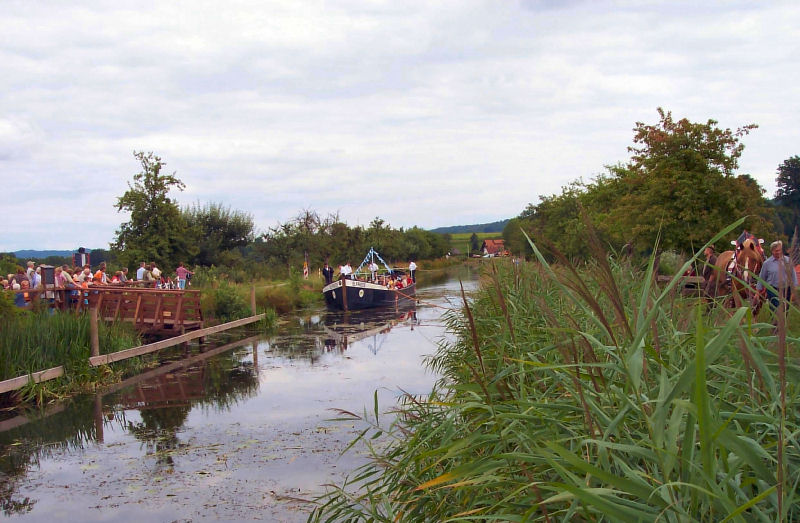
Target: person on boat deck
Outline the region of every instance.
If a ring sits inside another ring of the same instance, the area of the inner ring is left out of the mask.
[[[766,288],[767,297],[771,310],[775,310],[780,303],[781,299],[785,299],[788,303],[791,299],[792,289],[798,285],[797,276],[790,258],[783,253],[783,243],[779,240],[772,243],[770,246],[772,256],[765,261],[762,267],[756,288],[759,292]],[[773,287],[775,291],[765,287],[762,281]]]
[[[404,280],[403,276],[399,277],[395,283],[395,288],[397,289],[401,289],[405,287]]]
[[[375,282],[377,279],[377,272],[379,268],[377,264],[373,261],[371,261],[368,267],[371,274],[371,281]]]
[[[322,269],[322,274],[325,280],[325,285],[332,283],[333,279],[334,272],[332,267],[330,267],[328,261],[326,260]]]
[[[351,279],[352,273],[352,268],[349,261],[346,264],[340,267],[340,278]]]
[[[128,281],[128,276],[127,278],[128,272],[128,267],[123,267],[121,271],[119,271],[119,281],[122,283],[127,283]]]
[[[412,259],[409,264],[409,271],[411,280],[414,282],[416,281],[415,276],[415,274],[417,267],[416,263]]]
[[[394,276],[390,276],[387,285],[388,289],[394,289],[396,284],[395,281]]]

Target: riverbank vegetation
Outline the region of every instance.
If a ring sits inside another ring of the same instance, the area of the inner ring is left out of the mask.
[[[748,308],[730,310],[706,305],[675,292],[676,279],[663,289],[654,284],[653,262],[641,269],[629,259],[606,256],[597,238],[589,234],[586,242],[593,257],[577,267],[555,248],[544,255],[530,244],[537,262],[515,265],[498,259],[484,275],[481,288],[460,312],[448,315],[449,329],[457,335],[455,341],[445,342],[427,364],[443,377],[430,397],[407,397],[393,425],[384,426],[370,416],[342,413],[343,420],[367,420],[371,425],[361,434],[374,458],[323,499],[312,520],[427,521],[466,520],[495,521],[695,521],[783,521],[799,519],[800,449],[798,420],[800,368],[787,349],[799,341],[778,316],[776,328],[768,309],[756,320]]]
[[[586,229],[580,214],[585,213],[596,225],[600,241],[617,251],[627,250],[637,256],[648,256],[658,237],[660,249],[683,255],[694,252],[718,231],[735,219],[745,216],[744,228],[769,242],[775,239],[787,240],[795,236],[800,217],[800,157],[794,156],[777,166],[775,199],[770,199],[752,175],[737,172],[744,148],[743,139],[758,126],[751,124],[733,130],[720,128],[715,120],[699,123],[673,118],[672,113],[658,108],[659,121],[654,124],[636,123],[628,161],[605,167],[603,173],[588,181],[579,179],[564,187],[560,194],[542,195],[538,204],[531,203],[505,227],[503,234],[507,248],[517,255],[532,257],[532,251],[522,232],[551,242],[570,259],[585,259],[588,254],[585,244]],[[729,241],[742,231],[736,231],[733,237],[720,238],[714,245],[719,251],[730,249]]]
[[[113,381],[108,368],[97,368],[89,366],[91,326],[89,314],[54,313],[46,308],[32,311],[18,311],[12,306],[3,308],[0,317],[4,327],[0,331],[0,381],[64,365],[65,376],[49,382],[29,385],[14,394],[13,403],[35,403],[42,404],[55,397],[85,390],[100,382]],[[101,355],[111,353],[140,345],[140,337],[131,324],[119,322],[110,323],[98,322],[98,335]],[[117,367],[130,371],[138,363],[129,362]],[[3,293],[0,300],[7,302],[9,297]]]

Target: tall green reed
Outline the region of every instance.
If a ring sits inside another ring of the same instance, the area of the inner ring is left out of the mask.
[[[90,318],[85,314],[60,313],[45,310],[38,312],[25,312],[5,317],[3,327],[0,331],[0,381],[63,365],[65,369],[65,378],[54,385],[62,389],[65,382],[77,386],[97,381],[103,371],[91,368],[87,362],[90,355]],[[99,322],[98,329],[101,353],[105,354],[140,345],[139,337],[132,325],[121,323],[109,323]],[[37,396],[39,400],[56,389],[51,385],[32,385],[21,392],[23,398]]]
[[[448,328],[457,334],[455,342],[444,343],[427,363],[444,377],[428,398],[406,398],[392,427],[379,426],[376,415],[361,435],[374,457],[343,485],[333,486],[309,519],[319,521],[540,521],[581,519],[595,521],[770,521],[799,519],[800,453],[798,443],[798,364],[784,352],[798,341],[795,335],[753,318],[749,308],[711,309],[676,292],[677,277],[661,289],[655,283],[653,258],[644,270],[607,255],[593,236],[587,240],[595,260],[577,269],[552,250],[556,262],[550,265],[532,241],[538,261],[517,269],[499,264],[486,277],[480,291],[458,313],[447,316]],[[718,235],[722,236],[741,225],[737,222]]]

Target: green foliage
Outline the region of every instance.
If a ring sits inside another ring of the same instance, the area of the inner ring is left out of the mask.
[[[9,292],[0,292],[0,322],[3,322],[14,317],[22,311],[14,304],[14,294]]]
[[[673,251],[665,251],[659,254],[659,258],[658,273],[664,275],[673,276],[677,274],[684,264],[685,262],[684,256],[677,252]]]
[[[478,293],[446,321],[457,338],[443,343],[428,364],[443,376],[438,389],[428,397],[407,397],[394,425],[384,426],[376,419],[343,413],[342,420],[370,423],[359,436],[374,457],[342,486],[332,490],[311,517],[312,521],[721,521],[796,521],[800,516],[800,448],[797,444],[800,366],[783,355],[780,339],[787,333],[753,320],[747,308],[704,315],[705,306],[673,293],[677,278],[664,289],[653,287],[652,260],[644,271],[600,253],[598,240],[588,235],[587,243],[595,257],[580,270],[561,261],[550,266],[532,244],[538,263],[523,264],[516,271],[507,264],[492,264]]]
[[[473,253],[477,253],[480,249],[480,243],[479,238],[477,234],[473,232],[470,237],[470,252]]]
[[[9,274],[16,273],[16,270],[19,265],[19,261],[17,260],[16,256],[11,253],[0,253],[0,277],[5,278]]]
[[[660,120],[655,126],[638,122],[634,130],[634,145],[628,149],[633,154],[628,163],[607,167],[607,172],[588,183],[577,181],[562,189],[562,194],[544,197],[538,205],[531,205],[519,216],[524,230],[534,230],[534,238],[543,238],[569,257],[582,258],[586,255],[584,213],[597,225],[599,238],[616,251],[627,245],[640,254],[647,254],[658,237],[661,248],[689,253],[737,217],[747,216],[744,227],[757,235],[769,237],[775,233],[776,214],[763,195],[763,190],[751,176],[734,174],[744,147],[740,139],[756,126],[748,125],[734,131],[718,128],[715,120],[700,124],[683,119],[675,121],[670,113],[658,108]]]
[[[784,235],[791,236],[796,226],[800,225],[800,156],[796,155],[785,160],[782,164],[778,166],[776,182],[777,188],[775,197],[775,201],[782,219]]]
[[[282,276],[288,274],[288,268],[298,269],[302,267],[305,253],[308,253],[311,271],[321,266],[327,259],[332,266],[349,261],[357,265],[371,246],[375,248],[387,262],[403,266],[410,259],[420,259],[442,257],[451,249],[444,236],[414,227],[408,230],[393,229],[380,218],[375,218],[366,229],[358,226],[353,228],[341,222],[335,214],[322,219],[316,212],[305,210],[292,220],[271,229],[255,242],[247,253],[248,258],[265,263]]]
[[[202,206],[198,203],[194,206],[186,208],[181,211],[184,221],[191,229],[197,233],[196,239],[197,253],[193,258],[185,261],[193,265],[207,266],[216,265],[234,266],[242,263],[240,250],[254,240],[254,223],[251,215],[240,211],[235,211],[220,204],[211,203]]]
[[[61,383],[51,384],[44,388],[37,386],[30,389],[29,394],[39,394],[63,385],[64,381],[78,385],[97,380],[101,370],[88,368],[90,353],[90,318],[85,314],[61,313],[46,309],[36,313],[24,311],[14,315],[3,317],[3,327],[0,331],[0,381],[21,375],[63,365],[67,375]],[[101,355],[133,347],[140,344],[138,336],[133,326],[127,323],[108,323],[100,322],[98,327]]]
[[[203,294],[202,303],[202,307],[205,315],[212,317],[222,323],[251,316],[251,311],[247,301],[240,288],[222,280],[216,288],[206,289]]]
[[[118,200],[116,206],[118,211],[130,213],[130,218],[128,222],[121,224],[111,249],[123,266],[137,267],[140,261],[155,261],[163,268],[171,268],[193,256],[197,249],[191,244],[196,232],[190,230],[175,201],[168,196],[171,189],[183,190],[184,184],[174,174],[163,174],[162,169],[166,164],[160,158],[152,153],[134,152],[134,156],[141,163],[142,171],[134,175],[132,184],[128,182],[128,189]]]

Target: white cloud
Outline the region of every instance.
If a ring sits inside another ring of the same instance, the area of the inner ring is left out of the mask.
[[[186,192],[174,194],[181,203],[219,202],[252,214],[261,230],[311,207],[321,213],[337,212],[351,224],[365,224],[378,215],[394,226],[437,226],[488,221],[514,216],[541,194],[552,194],[573,179],[596,176],[606,165],[626,160],[635,121],[655,122],[658,105],[697,122],[714,118],[725,128],[756,122],[762,126],[746,139],[741,171],[750,173],[772,193],[776,166],[795,151],[800,106],[797,28],[800,8],[788,2],[752,5],[748,3],[530,2],[475,2],[253,2],[211,3],[101,2],[81,4],[6,2],[0,27],[0,182],[15,189],[3,207],[5,222],[37,224],[29,228],[9,228],[0,238],[0,249],[106,246],[125,215],[115,213],[114,203],[138,168],[132,150],[156,151],[188,186]]]

